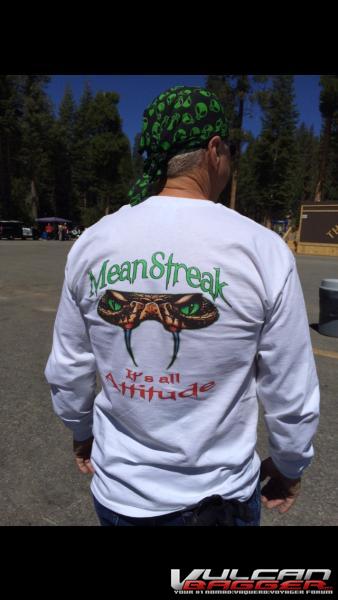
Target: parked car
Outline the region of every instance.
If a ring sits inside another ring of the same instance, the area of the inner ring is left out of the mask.
[[[70,239],[76,239],[81,236],[81,231],[78,227],[74,227],[70,232]]]
[[[16,238],[25,239],[23,232],[23,222],[15,220],[0,220],[0,238],[12,239]]]
[[[29,227],[22,227],[22,234],[24,239],[31,238],[32,238],[32,229]]]

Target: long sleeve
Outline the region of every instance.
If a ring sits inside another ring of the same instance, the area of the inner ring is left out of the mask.
[[[294,258],[292,256],[292,265],[282,290],[279,294],[267,318],[262,330],[257,355],[257,393],[265,411],[265,421],[269,436],[269,448],[271,457],[281,473],[290,478],[297,478],[309,464],[313,455],[312,440],[317,428],[319,419],[319,386],[311,343],[305,303]]]
[[[74,439],[81,441],[88,438],[92,435],[92,421],[93,405],[95,397],[96,375],[96,365],[85,323],[79,307],[67,281],[67,265],[63,287],[54,327],[53,344],[51,353],[49,357],[45,371],[46,378],[51,387],[51,393],[54,411],[73,432]]]

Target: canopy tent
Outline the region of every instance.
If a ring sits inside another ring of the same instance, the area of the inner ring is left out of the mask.
[[[63,223],[67,222],[70,223],[71,221],[72,220],[56,217],[46,217],[42,218],[38,218],[34,220],[41,223]]]

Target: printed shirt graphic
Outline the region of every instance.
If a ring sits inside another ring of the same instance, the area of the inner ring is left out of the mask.
[[[192,506],[208,495],[220,494],[224,497],[245,500],[251,496],[257,483],[260,461],[255,451],[258,401],[263,404],[273,460],[285,476],[298,477],[313,456],[312,439],[318,423],[319,392],[304,302],[294,259],[286,244],[277,235],[233,211],[209,201],[159,196],[150,198],[135,207],[125,206],[85,231],[69,252],[63,289],[55,324],[53,346],[46,369],[46,376],[51,386],[54,409],[79,440],[95,436],[92,456],[95,472],[92,482],[93,493],[102,504],[119,513],[139,517],[159,515]],[[95,399],[96,371],[103,388]]]

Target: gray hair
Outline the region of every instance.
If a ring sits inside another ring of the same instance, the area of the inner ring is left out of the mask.
[[[186,153],[177,155],[171,158],[168,163],[167,170],[167,177],[170,178],[185,174],[201,164],[205,151],[204,149],[197,149],[199,150],[190,151]]]

